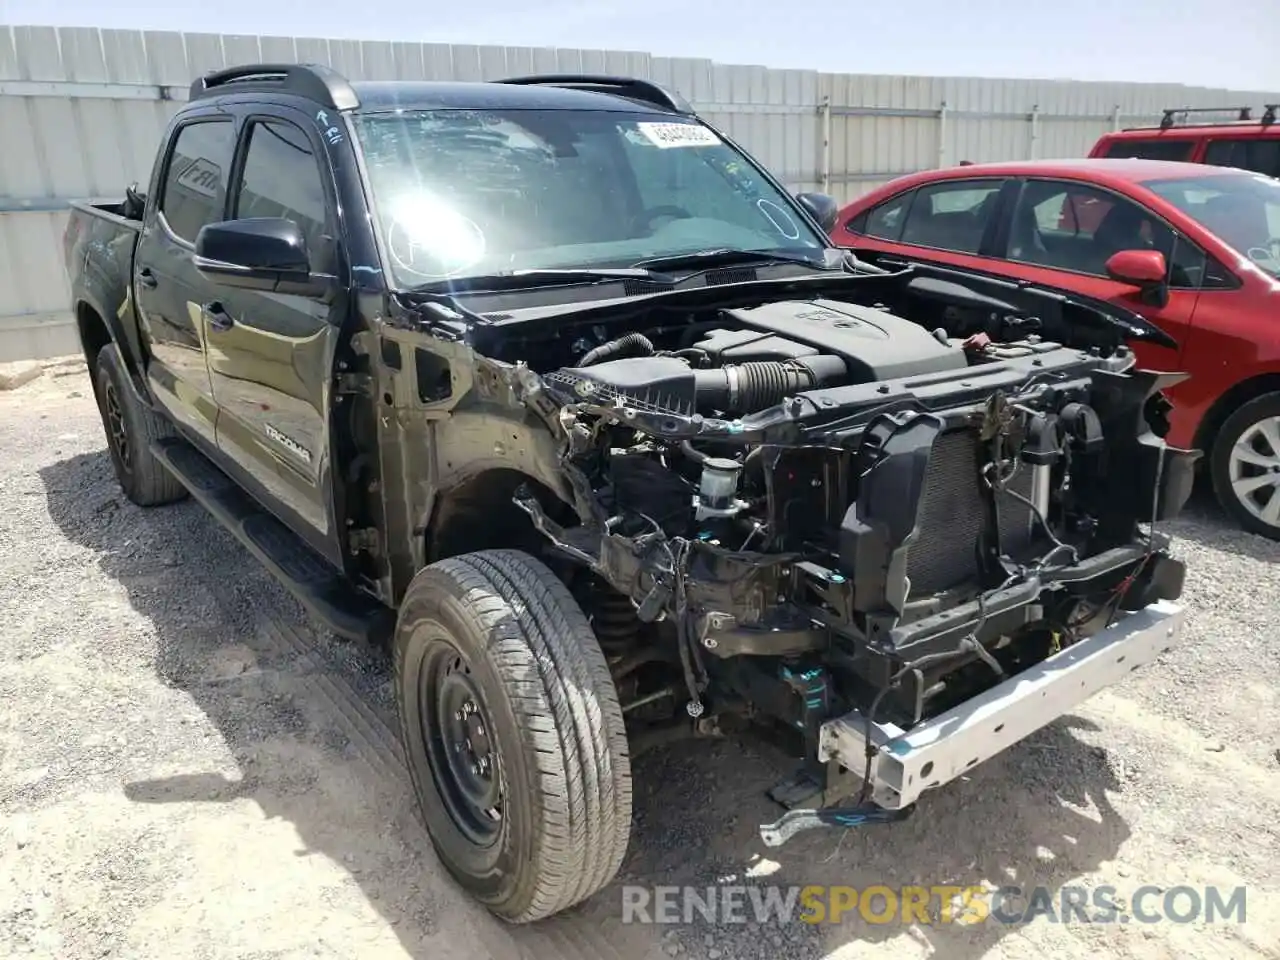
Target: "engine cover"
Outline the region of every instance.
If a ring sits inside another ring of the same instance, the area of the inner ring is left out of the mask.
[[[810,301],[780,301],[748,309],[726,310],[722,313],[733,325],[768,332],[843,358],[849,367],[849,382],[870,382],[958,370],[969,366],[964,351],[957,346],[942,343],[922,326],[883,310],[837,301],[818,299]]]

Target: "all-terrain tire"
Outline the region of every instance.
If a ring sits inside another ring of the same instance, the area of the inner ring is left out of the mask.
[[[501,918],[518,923],[542,919],[582,901],[612,881],[622,863],[630,836],[632,794],[630,762],[622,712],[607,663],[584,613],[563,583],[540,560],[516,550],[485,550],[442,560],[423,569],[410,584],[401,606],[393,645],[396,694],[406,758],[426,825],[440,859],[459,884]],[[450,757],[476,757],[484,749],[491,778],[480,778],[473,763],[451,766]],[[502,804],[477,812],[494,794],[485,789],[499,789]],[[473,805],[467,797],[485,796]]]
[[[119,484],[128,498],[139,506],[154,506],[176,502],[187,497],[187,491],[152,453],[150,447],[153,440],[177,436],[169,421],[145,406],[137,395],[116,345],[108,344],[99,351],[95,364],[94,381],[95,392],[106,435],[110,455]]]
[[[1280,436],[1274,441],[1265,440],[1265,434],[1280,435],[1280,393],[1271,393],[1256,398],[1244,404],[1229,416],[1218,431],[1210,456],[1210,469],[1214,491],[1222,506],[1245,530],[1273,539],[1280,539],[1280,449],[1269,450],[1275,462],[1267,465],[1267,449],[1273,442],[1280,443]],[[1253,440],[1260,432],[1264,437],[1250,444],[1258,462],[1248,468],[1249,477],[1233,477],[1233,451],[1242,440]],[[1240,479],[1250,482],[1256,477],[1259,483],[1254,489],[1238,493],[1233,481]],[[1264,491],[1270,487],[1269,499]]]

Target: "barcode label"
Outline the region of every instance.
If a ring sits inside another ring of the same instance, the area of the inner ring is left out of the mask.
[[[721,142],[714,132],[700,124],[687,123],[642,122],[637,124],[639,131],[652,143],[660,148],[719,145]]]

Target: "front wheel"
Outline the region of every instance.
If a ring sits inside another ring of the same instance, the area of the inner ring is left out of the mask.
[[[1245,403],[1225,421],[1216,438],[1211,455],[1211,468],[1214,490],[1223,507],[1247,530],[1274,539],[1280,539],[1280,393],[1265,395]]]
[[[394,642],[396,692],[406,758],[427,828],[441,861],[457,881],[498,916],[517,923],[541,919],[580,902],[610,882],[619,869],[628,844],[631,815],[630,759],[622,713],[608,666],[585,615],[562,582],[535,557],[513,550],[492,550],[445,559],[423,569],[410,584],[401,607]]]

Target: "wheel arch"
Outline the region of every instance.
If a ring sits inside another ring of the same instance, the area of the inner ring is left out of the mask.
[[[437,494],[423,538],[422,554],[423,566],[452,556],[488,549],[517,549],[537,555],[546,541],[536,529],[528,515],[514,503],[513,496],[521,486],[526,486],[548,514],[571,523],[577,518],[567,503],[543,481],[519,469],[503,466],[493,466],[470,475]]]
[[[1272,393],[1280,393],[1280,372],[1267,372],[1250,377],[1234,385],[1217,398],[1203,417],[1195,433],[1194,447],[1205,452],[1205,462],[1212,456],[1213,446],[1222,427],[1230,416],[1243,405],[1259,397]]]
[[[82,296],[74,302],[74,316],[77,332],[88,369],[92,373],[100,351],[112,343],[117,347],[126,371],[139,397],[146,406],[151,406],[151,400],[133,344],[125,334],[118,317],[102,309],[99,304],[87,297]]]
[[[81,300],[76,303],[74,313],[79,337],[87,366],[92,372],[101,349],[113,342],[114,338],[110,329],[98,310],[87,301]]]

